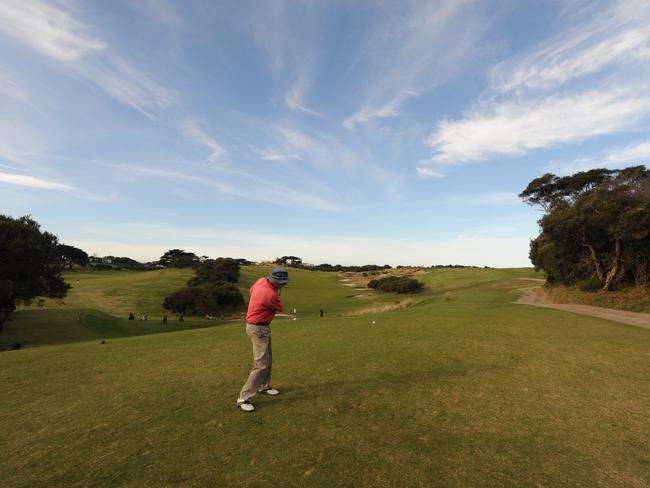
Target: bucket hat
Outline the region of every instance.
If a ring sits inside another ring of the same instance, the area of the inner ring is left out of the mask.
[[[284,268],[275,268],[267,278],[268,280],[272,282],[280,285],[287,284],[289,281],[288,271]]]

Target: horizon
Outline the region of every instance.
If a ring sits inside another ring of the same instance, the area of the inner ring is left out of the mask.
[[[208,256],[241,256],[254,261],[291,254],[311,263],[432,266],[449,264],[501,268],[531,267],[528,242],[538,235],[539,211],[517,198],[530,181],[548,172],[564,175],[599,167],[616,169],[650,161],[650,90],[650,3],[641,0],[553,2],[410,1],[378,5],[374,2],[238,2],[121,0],[107,4],[87,4],[79,1],[5,0],[0,7],[0,162],[0,215],[29,215],[62,242],[101,256],[127,256],[146,263],[157,259],[167,250],[177,248]]]

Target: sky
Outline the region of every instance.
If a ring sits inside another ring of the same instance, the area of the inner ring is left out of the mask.
[[[285,0],[229,1],[117,0],[102,2],[78,0],[1,0],[0,5],[0,214],[16,217],[29,214],[64,243],[84,249],[88,254],[128,256],[143,261],[157,260],[167,249],[180,248],[200,255],[241,257],[257,261],[293,254],[310,263],[418,265],[455,264],[502,267],[529,266],[529,241],[537,236],[541,212],[516,197],[531,181],[547,172],[564,175],[596,167],[620,168],[650,161],[650,3],[646,0],[603,1],[593,0],[451,0],[419,1]]]

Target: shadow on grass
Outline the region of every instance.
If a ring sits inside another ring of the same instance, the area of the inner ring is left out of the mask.
[[[435,382],[441,385],[449,383],[456,379],[463,378],[476,374],[508,370],[513,367],[513,362],[477,365],[454,358],[448,358],[449,363],[430,370],[415,370],[398,374],[385,373],[372,377],[320,382],[310,384],[278,386],[282,394],[275,397],[269,397],[262,395],[256,396],[256,405],[261,405],[263,409],[273,406],[285,406],[289,404],[304,402],[310,402],[317,399],[328,398],[337,399],[344,397],[359,399],[359,395],[366,395],[374,393],[378,395],[404,395],[402,389],[394,387],[398,385],[404,386]],[[264,399],[262,403],[258,403],[260,399]]]

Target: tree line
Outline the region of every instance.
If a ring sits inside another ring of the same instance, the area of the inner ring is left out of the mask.
[[[540,207],[545,213],[539,221],[540,235],[531,241],[529,256],[535,268],[544,270],[549,283],[576,284],[586,289],[601,289],[605,291],[628,286],[640,286],[647,287],[650,283],[650,172],[644,165],[619,169],[595,169],[562,177],[549,173],[532,181],[519,196],[529,204]]]

